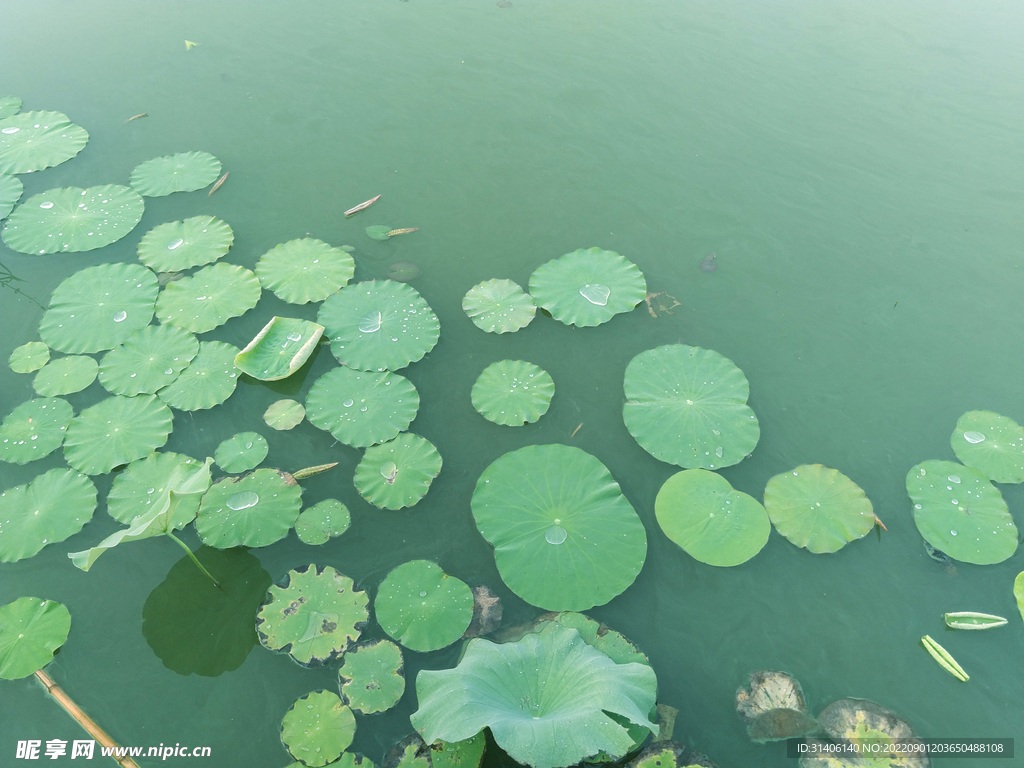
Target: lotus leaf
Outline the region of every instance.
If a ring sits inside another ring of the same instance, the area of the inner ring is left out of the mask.
[[[340,689],[343,698],[350,707],[357,712],[368,714],[385,711],[394,706],[403,695],[405,688],[404,668],[401,650],[392,642],[385,640],[376,640],[354,646],[344,654],[339,674]]]
[[[319,567],[311,565],[304,568],[289,571],[283,585],[270,587],[270,597],[258,612],[256,626],[261,643],[272,651],[287,651],[300,665],[317,666],[331,661],[345,652],[350,643],[358,638],[368,619],[366,593],[356,589],[352,580],[329,566]]]
[[[237,473],[247,471],[259,465],[267,457],[269,446],[265,438],[255,432],[243,432],[235,435],[221,442],[214,453],[215,462],[227,473]]]
[[[141,194],[150,197],[164,196],[181,191],[194,191],[209,185],[219,178],[221,171],[221,162],[210,153],[193,151],[155,158],[140,164],[132,172],[129,184]]]
[[[341,442],[354,447],[365,447],[391,440],[408,427],[416,415],[420,401],[418,392],[409,380],[394,373],[360,372],[344,366],[327,372],[312,385],[306,399],[306,416],[313,425],[331,433]]]
[[[432,768],[478,768],[481,764],[486,745],[486,734],[482,731],[469,739],[457,742],[449,742],[439,741],[431,745],[430,760]]]
[[[367,236],[373,239],[382,241],[390,238],[388,234],[393,228],[387,225],[372,225],[365,229]]]
[[[309,238],[302,238],[279,245],[262,256],[254,269],[263,288],[273,291],[278,298],[288,303],[299,304],[322,301],[346,285],[354,275],[355,264],[351,255],[320,240]]]
[[[529,287],[533,299],[556,319],[566,324],[579,327],[596,326],[608,321],[616,314],[630,311],[644,301],[647,292],[644,276],[634,264],[615,252],[594,247],[575,251],[541,265],[531,276]]]
[[[24,344],[14,349],[9,358],[9,364],[14,373],[28,373],[36,371],[43,367],[48,361],[50,357],[49,349],[45,343],[34,341]]]
[[[49,347],[67,353],[92,353],[111,349],[128,339],[133,333],[149,324],[153,316],[155,302],[159,288],[156,274],[138,264],[110,263],[87,268],[75,273],[58,285],[52,295],[49,306],[40,323],[40,336]]]
[[[536,305],[531,297],[515,282],[505,279],[491,279],[474,286],[463,298],[462,306],[464,311],[477,327],[487,332],[500,333],[515,332],[529,324],[535,315]]]
[[[1011,419],[989,411],[971,411],[961,415],[951,439],[951,445],[958,459],[964,464],[980,472],[993,481],[1003,483],[1024,483],[1024,429]]]
[[[925,541],[954,559],[975,564],[992,564],[1004,561],[1017,550],[1018,533],[1003,497],[981,472],[953,462],[943,461],[925,461],[912,468],[906,478],[907,491],[914,504],[914,520]]]
[[[55,652],[66,640],[70,630],[71,620],[70,614],[66,607],[58,602],[32,597],[22,597],[0,607],[0,679],[10,680],[23,678],[33,674],[51,661]]]
[[[470,587],[460,580],[447,574],[437,565],[427,560],[414,560],[394,568],[380,585],[374,603],[375,616],[385,632],[404,646],[414,651],[427,652],[446,647],[461,638],[473,618],[474,599]]]
[[[818,730],[818,722],[808,714],[803,691],[798,681],[788,674],[769,670],[764,670],[750,674],[749,689],[739,688],[736,694],[737,712],[746,725],[750,739],[757,743],[762,743],[803,736]]]
[[[147,456],[165,443],[172,429],[172,415],[169,408],[151,394],[135,397],[112,396],[82,411],[69,425],[64,442],[64,456],[69,465],[88,475],[104,474],[119,466]]]
[[[326,499],[301,512],[295,524],[295,528],[298,538],[304,543],[311,545],[325,544],[330,538],[343,534],[350,527],[350,513],[345,505],[334,499]]]
[[[35,555],[46,545],[63,541],[79,531],[91,519],[97,504],[97,489],[89,478],[72,470],[55,468],[37,477],[28,484],[16,487],[0,493],[0,562],[15,562]]]
[[[0,173],[19,174],[41,170],[58,165],[76,156],[85,146],[88,140],[88,133],[84,128],[70,122],[69,118],[62,113],[53,111],[31,111],[3,117],[0,121]]]
[[[220,219],[212,216],[197,216],[185,220],[166,223],[156,227],[145,234],[138,245],[138,253],[140,261],[155,272],[174,272],[208,264],[217,260],[227,253],[233,244],[233,232],[230,226]]]
[[[333,768],[376,768],[372,760],[361,755],[350,752],[344,752],[338,760],[331,764]],[[303,768],[304,764],[297,762],[285,768]]]
[[[259,469],[240,478],[228,477],[217,481],[203,497],[196,523],[196,529],[205,544],[221,549],[236,546],[262,547],[273,543],[285,537],[297,519],[301,505],[301,489],[290,476],[273,469]]]
[[[174,382],[180,374],[198,354],[199,342],[192,333],[173,325],[151,325],[138,330],[130,337],[103,357],[99,369],[100,383],[112,394],[131,396],[139,394],[152,394]]]
[[[20,97],[12,96],[4,96],[0,98],[0,119],[6,118],[16,114],[20,111],[22,105],[22,101]]]
[[[674,742],[664,741],[659,739],[627,764],[626,768],[706,768],[702,763],[691,763],[690,758],[694,755],[685,746]]]
[[[759,425],[753,411],[745,404],[750,390],[746,377],[731,361],[714,351],[675,343],[639,353],[627,366],[624,387],[627,401],[623,409],[623,417],[628,430],[644,449],[660,460],[686,468],[715,469],[737,464],[753,450],[760,437]]]
[[[93,357],[75,355],[52,360],[39,370],[33,381],[33,388],[40,396],[53,397],[75,393],[87,388],[97,377],[98,365]]]
[[[351,368],[376,371],[397,370],[419,360],[436,345],[440,330],[437,317],[417,291],[408,285],[389,280],[377,280],[347,286],[330,297],[322,304],[317,318],[331,342],[332,352],[339,361]]]
[[[107,511],[115,520],[127,524],[153,509],[154,502],[159,507],[169,490],[175,490],[180,496],[182,481],[204,465],[187,455],[170,452],[161,453],[157,452],[129,464],[126,469],[115,477],[107,497]],[[199,495],[181,500],[177,514],[190,522],[195,516],[199,508]]]
[[[507,586],[529,603],[548,610],[584,610],[607,602],[624,591],[637,577],[646,558],[647,544],[643,525],[603,463],[578,448],[560,445],[528,446],[506,454],[491,464],[481,475],[472,498],[472,512],[480,533],[494,546],[497,568]]]
[[[471,391],[472,404],[479,413],[490,421],[501,425],[518,426],[536,421],[547,412],[555,390],[554,382],[546,371],[531,363],[519,360],[503,360],[487,366],[477,379]]]
[[[73,409],[67,401],[57,398],[39,398],[21,404],[5,417],[0,428],[0,461],[23,464],[48,455],[63,443],[67,427],[73,416]]]
[[[413,733],[393,746],[385,753],[383,763],[384,768],[432,768],[431,747],[424,743],[419,734]]]
[[[291,430],[305,419],[305,408],[299,403],[290,399],[281,399],[271,404],[264,413],[264,420],[267,425],[274,429],[281,431]]]
[[[408,282],[418,277],[422,274],[421,270],[418,265],[411,262],[396,262],[389,266],[387,274],[388,279],[400,282]]]
[[[575,612],[563,612],[558,614],[552,620],[561,626],[577,630],[585,642],[610,658],[618,664],[638,663],[650,666],[648,658],[620,633],[582,614]]]
[[[288,377],[300,368],[315,350],[324,330],[323,326],[309,321],[275,316],[235,358],[235,366],[245,373],[259,380],[272,381]]]
[[[953,629],[977,631],[1008,625],[1008,620],[998,616],[976,612],[953,612],[944,614],[944,619],[947,626]]]
[[[393,440],[367,449],[355,471],[354,486],[366,500],[378,507],[395,510],[414,505],[426,494],[433,480],[439,474],[443,461],[433,444],[424,438],[411,433],[403,433]]]
[[[1024,572],[1020,572],[1015,579],[1013,592],[1019,612],[1024,620]]]
[[[11,212],[23,193],[23,182],[15,176],[4,174],[0,174],[0,220],[6,218]]]
[[[240,316],[257,305],[261,292],[259,281],[251,271],[237,265],[218,263],[204,268],[190,277],[169,283],[160,294],[156,304],[156,313],[161,322],[176,325],[196,333],[201,333],[212,330],[234,317]]]
[[[336,694],[325,691],[316,691],[298,699],[283,719],[281,735],[282,742],[291,755],[306,766],[318,767],[333,763],[352,742],[356,725],[352,710],[343,704]]]
[[[807,743],[818,750],[817,756],[806,755],[800,758],[800,768],[927,768],[930,764],[924,744],[918,741],[910,726],[893,712],[870,701],[850,698],[835,701],[819,714],[818,721],[832,742],[808,738]],[[866,740],[882,750],[890,744],[890,752],[878,757],[871,756],[866,758],[859,755],[852,743],[861,743]],[[891,744],[900,744],[899,750],[891,750]]]
[[[172,384],[160,390],[157,395],[167,404],[180,410],[191,411],[211,408],[224,402],[234,392],[239,372],[234,364],[235,357],[239,351],[237,347],[221,342],[204,342],[200,343],[197,355]]]

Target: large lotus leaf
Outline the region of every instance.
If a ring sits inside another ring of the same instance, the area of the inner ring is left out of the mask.
[[[366,593],[356,589],[352,580],[329,566],[320,568],[312,565],[289,571],[283,585],[270,587],[270,597],[260,609],[256,621],[257,632],[263,645],[272,650],[289,653],[297,662],[305,666],[316,666],[327,663],[345,652],[349,644],[358,638],[368,619]]]
[[[675,343],[639,353],[626,367],[624,386],[626,399],[622,414],[627,428],[643,449],[660,460],[686,468],[716,469],[737,464],[753,450],[760,436],[759,424],[753,411],[745,404],[750,390],[746,377],[731,361],[714,351]]]
[[[69,118],[62,113],[53,111],[29,111],[0,119],[0,173],[18,174],[36,171],[58,165],[76,156],[85,146],[88,140],[88,133],[84,128],[70,122]]]
[[[391,440],[408,427],[416,415],[420,401],[418,392],[409,380],[397,374],[356,371],[344,366],[327,372],[312,385],[306,399],[306,414],[309,421],[318,428],[328,431],[340,442],[355,447],[365,447]]]
[[[217,481],[203,497],[196,523],[196,529],[205,544],[221,549],[236,546],[263,547],[285,538],[297,519],[301,505],[301,488],[290,476],[273,469],[259,469],[240,478],[227,477]]]
[[[820,713],[818,720],[831,742],[811,738],[807,740],[812,752],[800,758],[800,768],[927,768],[931,763],[924,744],[920,742],[908,724],[893,712],[868,700],[847,698],[833,702]],[[858,753],[857,746],[866,742],[879,752],[865,757]]]
[[[181,496],[184,479],[190,478],[203,464],[186,455],[170,452],[154,454],[132,462],[127,468],[115,477],[107,497],[107,511],[115,520],[126,524],[151,511],[155,505],[159,507],[168,493],[173,490]],[[200,499],[195,490],[191,490],[189,498],[180,500],[178,515],[190,522],[198,512]],[[192,485],[198,484],[201,488],[200,494],[209,487],[208,471],[206,487],[202,487],[201,476],[193,479]]]
[[[404,668],[401,650],[398,646],[388,640],[376,640],[357,645],[344,654],[342,665],[339,671],[339,683],[342,696],[352,709],[363,714],[369,714],[385,711],[394,706],[403,695],[405,688]]]
[[[354,274],[355,265],[352,256],[341,248],[334,248],[322,241],[310,237],[291,241],[277,246],[262,256],[256,266],[255,271],[263,287],[274,292],[281,301],[297,304],[322,301],[347,284]]]
[[[98,366],[94,358],[82,355],[73,355],[52,360],[37,373],[33,381],[33,388],[37,394],[46,397],[53,397],[75,393],[85,389],[96,379]]]
[[[643,275],[637,267],[618,253],[594,247],[575,251],[541,265],[531,276],[529,285],[530,293],[537,304],[563,323],[580,327],[596,326],[608,321],[616,314],[630,311],[645,300],[646,283]]]
[[[18,177],[5,174],[0,174],[0,220],[4,219],[11,212],[23,193],[23,183]]]
[[[317,318],[331,342],[332,352],[339,361],[351,368],[374,371],[397,370],[419,360],[436,345],[440,331],[438,318],[417,291],[408,285],[390,280],[377,280],[346,286],[330,297],[322,304]]]
[[[233,243],[233,232],[230,226],[220,219],[212,216],[197,216],[185,220],[166,223],[156,227],[145,234],[138,245],[138,253],[140,261],[155,272],[174,272],[214,262],[228,252]]]
[[[796,679],[785,673],[769,670],[763,670],[751,674],[749,688],[739,688],[736,694],[737,712],[746,725],[751,739],[758,743],[763,743],[802,736],[818,730],[818,723],[808,713],[802,688]]]
[[[0,493],[0,562],[13,562],[33,556],[46,545],[63,541],[77,532],[91,519],[97,505],[97,489],[89,478],[73,470],[56,468],[37,477],[28,484],[16,487]]]
[[[553,768],[573,765],[601,752],[621,758],[634,743],[626,728],[612,716],[655,730],[647,715],[655,706],[657,683],[653,670],[644,664],[619,664],[587,645],[577,631],[552,624],[513,643],[496,644],[480,637],[469,641],[457,668],[437,671],[422,670],[416,680],[419,708],[410,719],[428,744],[436,740],[461,741],[489,727],[496,743],[519,763],[537,768]]]
[[[958,459],[966,465],[981,472],[992,481],[1004,483],[1024,483],[1024,428],[1009,418],[987,411],[970,411],[961,416],[951,437],[951,445]]]
[[[55,652],[66,640],[70,630],[71,620],[70,614],[66,607],[58,602],[32,597],[22,597],[0,607],[0,679],[20,679],[33,674],[51,661]]]
[[[280,399],[271,404],[264,413],[263,417],[266,424],[272,428],[281,431],[286,431],[292,429],[303,421],[305,417],[305,408],[295,400],[287,399]]]
[[[13,350],[9,358],[9,365],[14,373],[29,373],[40,369],[47,363],[50,357],[49,349],[45,343],[34,341],[21,345]]]
[[[433,480],[439,474],[443,461],[433,444],[424,438],[411,433],[403,433],[393,440],[367,449],[355,471],[354,486],[366,500],[378,507],[395,510],[414,505],[426,494]]]
[[[0,119],[6,118],[16,114],[21,110],[22,102],[21,98],[16,96],[2,96],[0,99]]]
[[[150,197],[164,196],[181,191],[192,191],[203,188],[217,180],[221,172],[221,162],[210,153],[193,151],[155,158],[140,164],[132,172],[129,184],[141,194]]]
[[[188,366],[198,353],[200,343],[192,333],[173,325],[149,326],[138,331],[103,357],[99,369],[100,383],[112,394],[131,396],[139,394],[152,394],[174,382],[182,371]]]
[[[477,379],[471,391],[471,398],[474,408],[483,416],[494,423],[511,426],[519,426],[536,421],[547,412],[555,390],[554,382],[548,373],[534,364],[519,360],[502,360],[487,366]]]
[[[754,557],[767,543],[771,528],[768,515],[760,503],[748,495],[734,490],[726,479],[713,472],[700,468],[676,473],[664,483],[656,498],[655,511],[659,525],[668,537],[696,560],[715,566],[736,566]]]
[[[204,268],[190,277],[169,283],[160,294],[156,304],[156,314],[161,322],[174,324],[196,333],[203,333],[218,327],[230,319],[244,314],[258,303],[261,292],[259,281],[251,271],[237,265],[218,263]]]
[[[23,464],[48,455],[63,443],[67,427],[73,416],[73,409],[68,402],[59,398],[39,398],[21,404],[5,417],[0,428],[0,461]]]
[[[336,694],[326,691],[317,691],[297,699],[282,721],[281,739],[289,754],[304,765],[317,768],[334,762],[352,742],[356,726],[355,719],[351,709],[344,705]]]
[[[299,369],[316,349],[324,330],[323,326],[306,320],[275,316],[235,358],[235,366],[245,373],[257,379],[271,381],[286,378]]]
[[[647,544],[644,526],[604,465],[596,458],[577,448],[561,445],[530,446],[505,454],[490,465],[481,475],[472,498],[472,512],[480,533],[495,547],[496,565],[506,585],[527,602],[548,610],[583,610],[606,603],[626,589],[637,577],[646,558]]]
[[[191,411],[211,408],[224,402],[235,390],[239,373],[234,364],[235,357],[239,351],[237,347],[223,342],[204,342],[200,343],[197,355],[172,384],[160,390],[157,395],[167,404],[180,410]]]
[[[1004,561],[1016,551],[1018,544],[1018,531],[1001,494],[982,473],[954,462],[942,461],[925,461],[912,468],[906,478],[907,491],[914,504],[914,519],[919,531],[927,543],[956,560],[976,564],[992,564]]]
[[[69,465],[86,474],[93,475],[109,472],[115,467],[147,456],[165,443],[172,429],[172,414],[168,407],[151,394],[135,397],[112,396],[81,412],[69,425],[64,442],[64,456]]]
[[[351,520],[349,511],[341,502],[334,499],[326,499],[301,512],[295,524],[296,534],[303,543],[313,545],[325,544],[330,538],[340,535],[349,529]]]
[[[464,296],[462,304],[463,310],[478,327],[487,332],[500,333],[514,332],[528,325],[535,315],[536,305],[531,297],[515,282],[505,279],[491,279],[475,286]]]
[[[473,617],[474,598],[470,587],[460,580],[447,574],[436,564],[426,560],[415,560],[401,565],[392,570],[380,585],[374,603],[376,619],[387,634],[411,650],[427,652],[446,647],[462,637]]]
[[[236,434],[220,443],[215,452],[214,457],[216,462],[225,472],[236,473],[247,471],[259,465],[265,458],[269,450],[269,446],[265,438],[255,432],[245,432]]]

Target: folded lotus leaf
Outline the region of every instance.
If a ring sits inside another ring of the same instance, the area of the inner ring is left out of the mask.
[[[400,647],[387,640],[374,640],[354,646],[344,654],[339,672],[340,689],[345,702],[355,711],[364,714],[386,711],[395,705],[402,696],[405,690],[404,664]]]
[[[35,555],[46,545],[63,541],[79,531],[92,517],[97,504],[97,489],[89,478],[73,470],[56,468],[37,477],[28,484],[9,489],[0,494],[0,520],[4,521],[0,529],[0,562],[15,562]]]
[[[951,445],[957,457],[963,464],[979,471],[993,481],[1003,483],[1024,483],[1024,428],[1011,419],[989,411],[970,411],[961,416],[951,437]]]
[[[272,290],[282,301],[297,304],[322,301],[349,283],[354,274],[355,266],[352,256],[345,251],[313,238],[302,238],[279,245],[262,256],[254,269],[264,289]]]
[[[416,415],[420,401],[419,394],[409,380],[397,374],[356,371],[344,366],[327,372],[312,385],[306,398],[306,416],[314,426],[330,432],[340,442],[356,447],[365,447],[391,440],[408,427]]]
[[[488,420],[501,425],[519,426],[536,421],[547,412],[555,390],[555,385],[550,375],[538,366],[522,360],[502,360],[487,366],[477,379],[471,391],[472,406]]]
[[[103,357],[99,369],[99,381],[110,393],[128,396],[140,394],[152,394],[173,383],[197,355],[200,343],[191,332],[173,325],[150,325],[139,330]]]
[[[0,119],[6,118],[16,114],[21,110],[22,102],[21,98],[16,96],[2,96],[0,99]]]
[[[595,247],[575,251],[541,265],[531,276],[529,286],[530,292],[537,305],[550,312],[551,316],[565,324],[579,327],[596,326],[608,321],[616,314],[630,311],[644,301],[647,292],[645,278],[636,265],[617,253]]]
[[[269,446],[265,438],[255,432],[245,432],[236,434],[220,443],[215,452],[214,457],[216,462],[225,472],[236,473],[247,471],[259,465],[265,458],[269,451]]]
[[[68,402],[59,398],[39,398],[21,404],[5,417],[0,428],[0,461],[23,464],[48,455],[63,443],[67,427],[73,416],[73,409]]]
[[[31,111],[3,117],[0,121],[0,173],[19,174],[41,170],[58,165],[76,156],[85,147],[89,136],[85,129],[71,122],[63,113],[52,111]],[[9,103],[8,110],[14,105]]]
[[[338,536],[348,530],[351,520],[349,511],[346,506],[336,499],[325,499],[311,507],[302,511],[295,523],[296,534],[303,543],[311,545],[318,545],[326,543],[330,538]]]
[[[284,318],[275,316],[235,358],[235,367],[256,379],[270,381],[286,378],[299,369],[316,349],[324,330],[323,326],[309,321],[293,318]]]
[[[66,641],[71,625],[70,613],[65,606],[57,602],[33,597],[22,597],[0,607],[0,679],[12,680],[30,676],[50,662],[56,650]]]
[[[271,404],[264,413],[263,417],[266,424],[272,428],[281,431],[286,431],[294,428],[305,419],[305,408],[295,400],[287,399],[280,399]]]
[[[168,407],[153,395],[143,395],[136,397],[111,396],[84,410],[70,422],[64,442],[64,456],[69,465],[88,475],[104,474],[116,467],[147,456],[165,443],[172,429],[172,414]]]
[[[223,342],[205,341],[200,343],[197,355],[172,384],[158,391],[158,396],[167,404],[180,410],[190,411],[207,409],[223,403],[235,390],[239,373],[234,364],[235,357],[239,351],[237,347]]]
[[[507,279],[492,279],[480,283],[469,290],[463,299],[462,308],[476,326],[487,332],[500,333],[514,332],[529,324],[535,316],[536,306],[532,297],[525,293],[517,283]]]
[[[87,388],[97,377],[98,366],[94,358],[83,355],[73,355],[52,360],[39,370],[33,381],[33,388],[37,394],[46,397],[53,397],[75,393]]]
[[[355,719],[351,709],[343,704],[337,694],[326,691],[317,691],[297,699],[282,721],[281,740],[288,752],[305,765],[314,768],[333,763],[352,742],[356,726]]]
[[[254,274],[249,270],[233,264],[217,263],[202,269],[191,276],[168,284],[160,294],[156,304],[156,313],[161,323],[171,323],[196,333],[203,333],[218,327],[230,319],[244,314],[258,304],[261,292],[259,282]]]
[[[28,373],[36,371],[43,367],[50,359],[50,351],[46,344],[34,340],[21,345],[13,350],[9,358],[9,365],[14,373]]]
[[[158,226],[146,233],[139,243],[138,253],[141,263],[158,273],[175,272],[211,263],[225,255],[233,244],[233,232],[230,226],[220,219],[212,216],[197,216],[185,220],[166,223]]]
[[[210,484],[207,477],[206,487],[202,487],[201,477],[191,477],[205,465],[192,457],[172,452],[157,452],[131,463],[115,477],[107,497],[107,511],[114,519],[126,524],[149,512],[155,504],[159,506],[163,499],[171,489],[181,495],[183,479],[190,479],[199,483],[203,493]],[[177,515],[189,522],[194,518],[199,508],[200,497],[190,488],[190,497],[180,500]]]
[[[366,500],[378,507],[395,510],[415,505],[427,492],[433,480],[439,474],[443,461],[433,444],[424,438],[411,433],[403,433],[393,440],[367,449],[355,471],[354,486]]]
[[[893,712],[868,700],[847,698],[833,702],[819,714],[818,720],[831,742],[808,737],[809,753],[800,758],[800,768],[864,768],[879,764],[887,768],[926,768],[931,765],[924,743],[920,742],[909,725]],[[885,756],[876,760],[872,757],[865,759],[856,747],[867,742]]]
[[[5,174],[0,174],[0,220],[6,218],[11,212],[23,193],[23,183],[18,177]]]
[[[242,477],[228,477],[218,480],[203,497],[196,522],[196,529],[205,544],[221,549],[236,546],[260,547],[267,546],[285,537],[297,519],[301,505],[301,489],[291,476],[274,469],[263,468]]]
[[[129,183],[140,194],[151,197],[165,196],[180,191],[193,191],[207,186],[217,180],[221,172],[221,163],[217,158],[207,152],[193,151],[151,159],[133,169]]]
[[[401,565],[391,571],[380,585],[374,603],[374,611],[378,622],[388,635],[409,649],[421,652],[434,651],[452,644],[462,637],[473,618],[474,599],[470,587],[460,580],[447,574],[435,563],[425,560],[415,560]]]

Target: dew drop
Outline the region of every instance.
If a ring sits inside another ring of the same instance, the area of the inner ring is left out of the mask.
[[[717,447],[715,452],[718,457],[721,458],[723,457],[723,448],[721,447]]]
[[[127,312],[122,310],[116,313],[113,317],[113,321],[118,323],[124,321],[127,317]]]
[[[950,531],[950,532],[952,536],[958,536],[957,531],[953,530]]]
[[[947,477],[948,481],[952,483],[957,484],[961,483],[961,479],[957,476],[955,475],[951,475]]]
[[[302,337],[300,333],[294,332],[287,335],[287,339],[290,341],[299,341]]]
[[[54,203],[48,201],[46,202],[41,203],[39,207],[43,209],[50,209],[54,207]]]
[[[586,284],[579,289],[579,293],[589,302],[598,306],[606,306],[610,295],[610,289],[604,285],[595,283],[593,284]]]
[[[21,128],[15,127],[7,127],[3,129],[1,133],[10,135],[19,132]]]
[[[181,246],[184,242],[182,238],[178,238],[168,243],[167,250],[172,250],[176,249]]]
[[[351,407],[354,403],[355,402],[351,399],[347,399],[343,402],[343,406],[347,408],[347,407]]]
[[[381,324],[381,315],[380,311],[372,311],[361,319],[358,327],[360,332],[369,333],[379,331]]]
[[[424,589],[423,591],[420,591],[419,596],[422,597],[426,597],[427,593]]]
[[[980,432],[974,431],[966,431],[964,434],[964,438],[970,443],[975,444],[983,442],[986,438],[984,434]]]
[[[564,528],[558,525],[553,525],[545,533],[545,538],[548,543],[555,545],[563,543],[567,537],[567,533]]]
[[[231,509],[237,511],[255,506],[259,501],[258,493],[246,490],[235,494],[227,500],[226,505]]]

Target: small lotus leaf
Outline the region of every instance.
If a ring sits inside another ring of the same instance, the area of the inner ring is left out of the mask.
[[[351,255],[320,240],[304,237],[277,246],[262,256],[254,269],[263,288],[273,291],[277,297],[283,301],[295,304],[322,301],[349,283],[354,274],[355,264]]]
[[[438,741],[431,745],[430,760],[432,768],[480,768],[487,741],[485,733],[482,731],[469,739],[457,742]]]
[[[0,679],[10,680],[23,678],[33,674],[51,661],[55,652],[66,640],[70,630],[71,620],[70,614],[66,607],[58,602],[32,597],[22,597],[0,607]]]
[[[315,350],[324,330],[323,326],[306,320],[275,316],[235,358],[235,366],[245,373],[259,380],[272,381],[288,377],[300,368]]]
[[[4,418],[0,431],[0,461],[23,464],[48,455],[63,443],[67,427],[73,416],[73,410],[70,404],[59,398],[41,398],[22,403]]]
[[[94,358],[83,355],[73,355],[52,360],[39,370],[33,381],[33,388],[40,396],[53,397],[75,393],[87,388],[96,379],[98,366]]]
[[[543,264],[531,275],[529,287],[531,295],[538,305],[551,313],[552,317],[566,324],[579,327],[596,326],[608,321],[616,314],[630,311],[643,302],[646,295],[646,283],[643,275],[635,265],[617,253],[594,247],[575,251]]]
[[[234,317],[240,316],[257,305],[261,292],[259,281],[251,271],[240,266],[224,263],[218,263],[204,268],[190,277],[169,283],[160,294],[156,304],[156,313],[161,323],[171,323],[196,333],[201,333],[212,330]]]
[[[909,725],[892,711],[870,701],[848,698],[833,702],[819,714],[818,721],[831,741],[808,738],[809,754],[802,756],[799,763],[801,768],[868,768],[875,765],[886,768],[926,768],[931,764],[925,745],[917,739]],[[876,760],[861,756],[857,747],[866,742],[885,756]]]
[[[411,650],[427,652],[446,647],[462,637],[473,617],[474,598],[470,587],[460,580],[447,574],[437,565],[427,560],[414,560],[394,568],[380,585],[374,603],[376,619],[387,634]]]
[[[993,481],[1003,483],[1024,483],[1024,429],[1011,419],[989,411],[970,411],[961,416],[951,437],[951,445],[958,459],[964,464],[979,471]]]
[[[300,698],[295,702],[282,721],[281,741],[292,756],[306,766],[317,768],[334,762],[353,741],[356,726],[355,719],[351,709],[343,704],[336,694],[326,691],[317,691]]]
[[[276,401],[269,406],[263,416],[265,423],[272,428],[281,431],[286,431],[292,429],[303,421],[305,417],[305,408],[295,400],[287,399],[282,399]]]
[[[23,192],[23,183],[18,177],[5,174],[0,174],[0,220],[6,218],[20,199]]]
[[[472,404],[479,413],[490,421],[501,425],[518,426],[536,421],[547,412],[555,390],[554,382],[546,371],[531,363],[519,360],[503,360],[487,366],[477,379],[471,391]]]
[[[376,640],[356,645],[345,653],[339,673],[339,680],[342,697],[352,709],[363,714],[369,714],[385,711],[394,706],[403,695],[405,688],[404,669],[401,648],[387,640]]]
[[[0,98],[0,119],[10,117],[16,114],[21,110],[22,102],[21,98],[16,96],[4,96]]]
[[[38,341],[33,341],[24,344],[14,349],[9,358],[9,364],[14,373],[28,373],[36,371],[43,367],[50,359],[49,349],[46,344]]]
[[[55,468],[37,477],[28,484],[16,487],[0,493],[0,520],[4,521],[0,529],[0,562],[15,562],[35,555],[46,545],[63,541],[79,531],[91,519],[97,504],[97,489],[89,478],[70,469]]]
[[[92,475],[106,473],[116,467],[146,456],[164,444],[172,430],[172,415],[168,407],[151,394],[135,397],[112,396],[81,412],[69,425],[64,443],[64,455],[68,464],[86,474]]]
[[[433,480],[439,474],[442,464],[442,458],[433,445],[426,439],[411,433],[403,433],[393,440],[368,448],[355,471],[354,486],[366,500],[378,507],[395,510],[414,505],[426,494]]]
[[[403,739],[388,750],[384,757],[383,764],[384,768],[432,768],[431,747],[424,743],[418,734],[414,733]]]
[[[330,538],[343,534],[350,527],[350,513],[345,505],[334,499],[326,499],[301,512],[295,524],[295,529],[298,537],[303,543],[311,545],[318,545],[326,543]]]
[[[515,332],[529,324],[535,316],[536,306],[532,297],[525,293],[517,283],[507,279],[491,279],[475,286],[464,296],[462,304],[463,310],[476,326],[487,332],[500,333]]]
[[[418,265],[410,262],[396,262],[389,266],[387,274],[388,279],[400,282],[408,282],[420,276],[422,272]]]
[[[141,194],[150,197],[164,196],[181,191],[192,191],[200,189],[216,181],[221,172],[221,162],[210,153],[193,151],[155,158],[140,164],[132,172],[129,184]]]
[[[223,403],[234,392],[239,372],[234,363],[235,357],[239,351],[237,347],[223,342],[204,342],[200,343],[197,355],[172,384],[160,390],[157,395],[167,404],[180,410],[190,411],[207,409]]]
[[[301,488],[290,477],[275,469],[259,469],[240,478],[227,477],[217,481],[203,497],[196,523],[196,529],[205,544],[221,549],[236,546],[260,547],[269,545],[285,537],[297,519],[301,505]]]
[[[632,760],[626,764],[626,768],[706,768],[705,763],[691,763],[691,758],[696,759],[691,751],[684,745],[675,742],[659,739]]]
[[[204,465],[187,455],[170,452],[157,452],[129,464],[126,469],[115,477],[107,499],[107,511],[117,521],[127,524],[150,511],[172,489],[180,494],[182,489],[179,484]],[[199,508],[200,496],[194,495],[181,502],[178,514],[190,521],[194,518]]]
[[[265,438],[255,432],[243,432],[235,435],[221,442],[214,453],[215,462],[226,472],[231,473],[238,473],[252,469],[260,464],[268,454],[269,446]]]
[[[388,232],[392,231],[393,228],[387,225],[374,225],[367,227],[365,231],[368,237],[381,241],[389,239]]]
[[[85,129],[71,122],[63,113],[52,111],[31,111],[3,117],[0,121],[0,173],[19,174],[41,170],[58,165],[76,156],[85,147],[89,136]]]
[[[1017,606],[1023,620],[1024,618],[1024,572],[1020,572],[1017,576],[1014,581],[1013,593],[1016,600]]]
[[[751,674],[749,688],[739,688],[736,694],[737,712],[746,725],[751,739],[759,743],[799,737],[817,730],[819,725],[808,713],[802,688],[796,679],[785,673],[769,670],[763,670]]]
[[[212,216],[197,216],[185,220],[166,223],[156,227],[145,234],[138,245],[138,253],[140,261],[155,272],[174,272],[208,264],[217,260],[227,253],[233,244],[233,232],[230,226],[220,219]]]
[[[330,432],[341,442],[354,447],[365,447],[391,440],[408,427],[416,415],[420,401],[418,392],[409,380],[397,374],[356,371],[345,366],[327,372],[312,385],[306,399],[307,418],[316,427]]]
[[[131,396],[139,394],[152,394],[173,383],[197,355],[200,343],[191,332],[173,325],[151,325],[138,330],[130,337],[103,357],[99,369],[100,383],[112,394]]]

